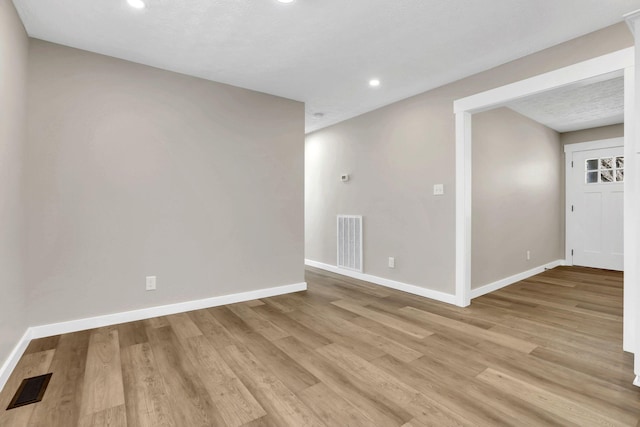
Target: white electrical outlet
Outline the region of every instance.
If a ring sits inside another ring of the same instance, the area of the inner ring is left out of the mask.
[[[156,276],[147,276],[146,279],[146,290],[149,291],[156,290]]]
[[[531,254],[529,250],[527,250],[526,253],[526,259],[529,260],[531,259]]]
[[[388,260],[388,267],[391,268],[395,268],[395,258],[393,257],[389,257]]]
[[[443,195],[444,193],[444,185],[442,184],[435,184],[433,187],[433,194],[436,195]]]

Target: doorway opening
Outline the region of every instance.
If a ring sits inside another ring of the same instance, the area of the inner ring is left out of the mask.
[[[456,118],[456,304],[463,307],[471,304],[471,279],[472,173],[472,118],[473,114],[493,109],[529,96],[599,78],[616,73],[624,79],[624,140],[631,138],[633,121],[634,65],[634,48],[628,48],[528,79],[454,101],[454,111]],[[624,349],[632,352],[635,348],[635,316],[631,308],[638,295],[636,280],[636,267],[627,262],[625,271],[624,300],[625,307],[624,318]],[[635,189],[628,185],[635,173],[631,164],[625,170],[626,179],[624,184],[624,230],[630,232],[635,226],[632,219],[636,217],[635,197]],[[630,238],[624,244],[624,258],[635,259],[636,249],[634,243]],[[631,157],[632,144],[626,143],[623,148],[627,157]]]

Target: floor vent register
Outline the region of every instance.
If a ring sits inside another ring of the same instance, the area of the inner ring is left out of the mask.
[[[7,410],[27,405],[41,401],[43,397],[50,380],[52,373],[47,374],[25,379],[21,383]]]

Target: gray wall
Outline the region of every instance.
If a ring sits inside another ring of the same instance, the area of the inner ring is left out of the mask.
[[[28,210],[27,250],[30,324],[36,325],[303,282],[304,228],[303,224],[304,108],[302,103],[186,76],[32,39],[29,48],[27,180]],[[145,292],[146,275],[158,276],[157,291]]]
[[[25,301],[25,291],[23,277],[23,214],[22,175],[23,152],[25,143],[25,100],[28,41],[26,33],[10,0],[0,0],[0,231],[0,288],[2,292],[0,299],[0,367],[26,330]]]
[[[622,137],[624,136],[624,124],[613,125],[600,127],[578,131],[560,133],[560,140],[562,145],[577,143]]]
[[[453,107],[454,100],[634,45],[631,34],[623,22],[487,71],[393,104],[308,135],[306,145],[306,258],[335,266],[335,214],[342,213],[364,215],[364,268],[366,273],[454,294],[455,260],[455,160],[454,155],[455,133]],[[432,196],[432,185],[439,183],[445,184],[445,196]],[[353,180],[342,185],[338,180],[340,173],[352,173]],[[387,256],[396,256],[396,269],[387,268]]]
[[[562,175],[563,159],[559,133],[507,108],[501,108],[473,115],[472,192],[472,288],[476,288],[564,257],[564,236],[562,225],[564,221],[564,207],[562,199],[564,181]],[[530,251],[530,260],[526,259],[526,251]]]

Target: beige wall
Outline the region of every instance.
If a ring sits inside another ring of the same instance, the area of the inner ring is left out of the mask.
[[[472,194],[472,288],[476,288],[547,263],[564,258],[564,234],[561,229],[564,219],[562,166],[563,160],[559,134],[555,131],[544,126],[507,108],[501,108],[478,114],[473,117]],[[530,251],[530,260],[526,259],[526,251]]]
[[[0,296],[0,367],[26,330],[25,295],[23,276],[23,216],[22,175],[23,152],[25,143],[25,79],[27,67],[28,39],[26,33],[10,0],[0,0],[0,230],[0,288],[2,292]]]
[[[624,124],[613,125],[600,127],[578,131],[560,133],[560,140],[562,145],[577,143],[600,140],[620,137],[624,137]]]
[[[304,278],[303,190],[304,108],[302,103],[186,76],[32,39],[29,54],[27,181],[29,314],[31,325],[43,324],[303,282]],[[157,275],[157,291],[145,292],[146,275]]]
[[[455,135],[453,100],[634,45],[631,35],[624,22],[515,61],[360,116],[308,135],[306,145],[306,257],[312,260],[335,265],[335,214],[342,213],[364,215],[364,267],[365,273],[454,294],[455,258],[455,162],[454,153]],[[445,185],[445,196],[432,196],[433,185],[440,183]],[[338,180],[340,173],[352,173],[353,180],[342,185]],[[387,268],[387,256],[396,256],[396,269]]]

